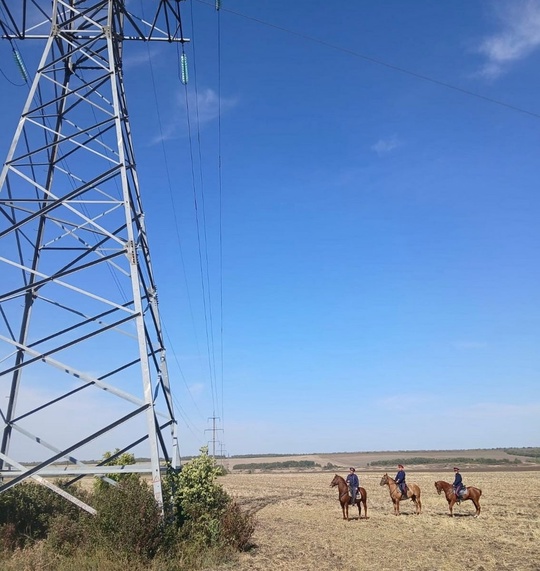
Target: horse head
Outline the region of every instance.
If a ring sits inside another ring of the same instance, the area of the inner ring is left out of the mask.
[[[340,476],[337,474],[336,474],[330,484],[330,487],[334,487],[339,484],[340,480]]]
[[[383,486],[388,484],[389,478],[387,473],[385,473],[385,475],[381,478],[380,485]]]
[[[435,483],[435,487],[439,495],[441,494],[442,490],[441,482],[440,481],[436,481]]]

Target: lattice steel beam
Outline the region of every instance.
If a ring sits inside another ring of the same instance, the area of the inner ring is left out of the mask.
[[[127,427],[132,438],[120,445],[123,451],[145,443],[151,466],[140,466],[139,473],[150,472],[156,499],[162,503],[161,475],[164,463],[179,464],[175,417],[156,293],[130,127],[122,66],[124,40],[184,42],[178,1],[155,1],[156,14],[150,23],[127,12],[124,0],[55,0],[51,2],[23,0],[17,15],[1,0],[6,16],[1,26],[5,39],[43,38],[45,46],[0,177],[0,391],[7,395],[7,407],[0,407],[3,426],[0,455],[1,492],[19,481],[56,473],[53,464],[63,460],[78,467],[71,473],[103,475],[105,469],[82,464],[81,457],[87,445],[110,441],[118,428]],[[24,441],[31,442],[46,458],[32,469],[23,469],[17,452]],[[86,401],[108,413],[87,418],[84,414]],[[42,16],[42,22],[28,27],[30,9]],[[63,416],[67,417],[62,431],[57,430]]]

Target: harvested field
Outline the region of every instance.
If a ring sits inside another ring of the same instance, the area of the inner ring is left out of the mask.
[[[470,500],[454,507],[455,518],[448,517],[448,506],[444,496],[438,496],[434,487],[435,480],[453,481],[453,474],[449,472],[416,472],[408,470],[407,480],[420,486],[422,493],[423,513],[419,516],[414,515],[414,505],[409,501],[401,502],[401,517],[394,516],[388,488],[378,485],[384,472],[359,473],[361,484],[368,492],[368,519],[358,519],[358,511],[350,509],[351,521],[343,521],[336,490],[328,487],[334,473],[310,473],[232,474],[219,479],[226,490],[233,495],[244,508],[255,512],[258,524],[253,539],[254,547],[241,555],[234,571],[258,571],[279,570],[298,571],[371,570],[452,571],[461,570],[486,571],[540,571],[540,519],[538,513],[540,494],[540,471],[463,471],[464,483],[482,488],[482,513],[478,519],[473,518],[474,507]]]
[[[339,453],[269,456],[232,457],[222,462],[229,471],[240,471],[253,463],[278,463],[286,461],[312,461],[321,469],[329,463],[333,466],[347,468],[354,465],[357,469],[375,469],[378,461],[392,461],[394,467],[399,459],[407,465],[410,459],[419,457],[429,459],[430,463],[423,466],[431,471],[439,469],[443,471],[448,467],[452,467],[456,462],[455,458],[460,458],[460,465],[469,469],[487,467],[492,468],[498,465],[503,468],[527,468],[540,469],[537,459],[527,456],[508,453],[505,449],[497,448],[495,449],[440,450],[430,451],[421,450],[415,451],[344,452]],[[414,469],[422,468],[421,464],[414,462]],[[409,464],[408,469],[412,469],[413,465]],[[384,469],[379,466],[378,470]],[[468,463],[466,459],[471,459]]]

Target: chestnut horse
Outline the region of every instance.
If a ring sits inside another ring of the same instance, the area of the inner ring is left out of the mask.
[[[422,506],[420,496],[421,495],[420,488],[415,484],[407,484],[407,496],[405,497],[396,483],[392,478],[385,474],[380,481],[380,486],[388,485],[391,499],[393,503],[395,515],[400,515],[399,506],[399,501],[410,498],[415,504],[416,510],[416,514],[420,515]]]
[[[330,484],[330,487],[338,486],[339,496],[339,502],[340,502],[343,514],[343,519],[349,520],[349,505],[351,498],[347,484],[344,478],[336,474]],[[364,505],[364,518],[367,519],[367,493],[365,489],[359,486],[356,497],[355,503],[358,507],[359,513],[359,520],[361,517],[361,503]]]
[[[481,509],[479,501],[482,491],[481,489],[474,487],[466,487],[466,494],[462,496],[458,499],[451,484],[444,481],[435,481],[435,487],[439,496],[443,490],[444,492],[449,506],[450,516],[453,517],[453,507],[457,501],[471,500],[476,508],[476,512],[473,517],[479,517]]]

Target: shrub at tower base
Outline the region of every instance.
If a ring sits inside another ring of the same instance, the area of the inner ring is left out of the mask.
[[[120,478],[117,486],[96,485],[91,492],[69,486],[69,492],[97,508],[97,516],[91,516],[41,485],[32,483],[20,484],[0,495],[0,568],[4,571],[26,568],[49,568],[61,571],[77,568],[98,568],[102,571],[114,571],[126,568],[127,563],[132,571],[147,569],[162,571],[202,569],[233,558],[235,553],[247,547],[254,530],[253,515],[242,511],[216,480],[221,471],[204,446],[199,455],[177,472],[169,470],[164,479],[164,498],[165,518],[156,502],[151,488],[145,480],[130,474]]]

